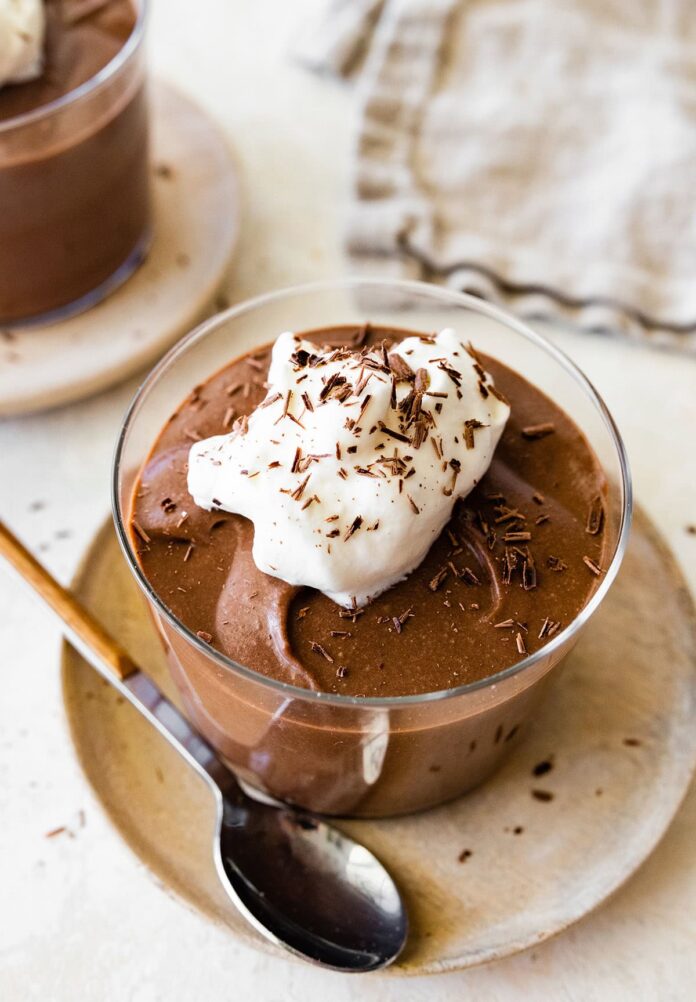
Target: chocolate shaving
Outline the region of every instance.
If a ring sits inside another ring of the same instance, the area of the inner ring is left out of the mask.
[[[213,637],[210,633],[206,631],[201,630],[196,632],[196,636],[203,641],[208,644],[212,643]]]
[[[494,524],[502,524],[509,521],[515,521],[517,520],[526,521],[526,517],[523,513],[516,509],[510,508],[502,504],[495,506],[495,510],[500,513],[494,520]]]
[[[533,767],[532,772],[532,776],[539,777],[548,773],[553,769],[553,762],[550,760],[543,760]]]
[[[134,531],[140,538],[144,543],[149,544],[151,541],[151,537],[147,533],[142,527],[137,520],[133,519],[131,524]]]
[[[470,585],[477,586],[481,585],[481,582],[477,576],[469,567],[465,567],[459,576]]]
[[[474,430],[485,427],[481,422],[476,419],[470,419],[465,421],[464,426],[464,437],[466,448],[469,450],[475,448]]]
[[[490,393],[503,404],[510,406],[510,402],[506,396],[492,384],[487,384],[487,388]]]
[[[319,654],[323,657],[329,662],[334,664],[334,659],[326,650],[322,645],[315,641],[310,641],[310,646],[312,651]]]
[[[382,421],[378,421],[378,427],[387,435],[396,440],[407,444],[411,444],[411,440],[406,435],[388,428]]]
[[[445,361],[439,361],[437,367],[449,377],[458,389],[461,385],[461,373],[447,364]],[[422,372],[427,370],[418,370]]]
[[[240,417],[234,422],[232,430],[237,433],[243,436],[247,434],[248,430],[248,416],[245,414]]]
[[[429,582],[428,587],[432,592],[436,592],[447,578],[449,572],[447,566],[441,568]]]
[[[550,555],[547,559],[547,565],[552,571],[557,572],[561,572],[567,570],[567,564],[562,560],[556,556]]]
[[[427,369],[423,368],[419,368],[416,373],[414,386],[414,390],[417,395],[422,396],[427,390],[430,384],[430,378]]]
[[[357,417],[356,421],[358,424],[363,417],[371,399],[372,399],[371,394],[367,394],[363,400]]]
[[[481,365],[481,359],[476,350],[470,341],[464,346],[466,351],[475,362],[479,365]]]
[[[388,354],[388,362],[392,372],[398,381],[411,381],[415,380],[415,373],[404,359],[397,353]]]
[[[349,671],[347,666],[342,665],[338,665],[336,672],[336,677],[340,679],[344,678],[348,675]]]
[[[582,559],[584,563],[588,568],[594,576],[600,576],[603,572],[601,568],[593,559],[586,555],[584,555]]]
[[[300,500],[309,481],[311,475],[307,475],[305,478],[298,486],[295,490],[291,492],[290,496],[295,500]]]
[[[521,429],[521,433],[524,438],[530,440],[535,440],[540,439],[554,433],[555,431],[555,425],[551,422],[539,423],[541,424],[527,426]]]
[[[351,619],[355,623],[358,617],[364,614],[365,609],[354,608],[350,610],[346,609],[340,609],[338,613],[340,618],[345,619]]]
[[[406,494],[407,498],[411,507],[415,514],[420,514],[420,510],[415,502],[409,494]]]
[[[528,549],[522,561],[522,586],[525,591],[530,591],[537,587],[537,580],[536,567],[533,559]]]
[[[414,432],[410,441],[410,443],[415,449],[419,449],[422,444],[428,436],[428,427],[425,421],[419,419],[414,426]]]
[[[59,826],[45,833],[45,838],[52,838],[64,833],[68,832],[67,826]]]
[[[331,664],[333,664],[333,659],[326,649],[314,640],[310,640],[309,645],[315,654],[319,654],[327,660]]]
[[[586,525],[586,532],[591,535],[597,535],[602,531],[604,522],[605,513],[601,496],[597,495],[591,502],[589,507]]]
[[[363,522],[362,516],[358,515],[353,521],[347,530],[344,536],[344,541],[346,541],[362,526]]]

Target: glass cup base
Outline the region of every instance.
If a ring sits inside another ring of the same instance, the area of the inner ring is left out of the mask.
[[[5,320],[0,316],[0,324],[12,329],[40,328],[59,323],[90,310],[108,297],[128,281],[144,262],[152,245],[153,235],[152,227],[149,227],[125,260],[107,279],[78,299],[49,311],[19,319]]]

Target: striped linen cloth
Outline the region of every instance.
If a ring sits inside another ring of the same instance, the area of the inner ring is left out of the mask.
[[[498,301],[519,314],[566,319],[583,328],[622,332],[639,339],[696,350],[696,10],[691,0],[436,0],[322,0],[295,54],[315,70],[340,75],[357,74],[360,106],[345,243],[353,270],[393,276],[430,279]]]

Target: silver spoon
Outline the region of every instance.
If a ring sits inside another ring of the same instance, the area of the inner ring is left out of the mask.
[[[61,619],[65,635],[78,652],[132,704],[157,729],[205,781],[216,799],[216,819],[212,850],[218,876],[230,899],[255,929],[273,943],[310,962],[345,972],[367,972],[385,967],[397,957],[406,942],[408,927],[407,913],[395,883],[378,859],[368,850],[319,818],[298,810],[264,804],[248,796],[209,745],[68,590],[64,589],[0,521],[0,552]]]

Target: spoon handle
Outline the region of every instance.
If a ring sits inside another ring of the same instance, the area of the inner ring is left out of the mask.
[[[4,524],[0,520],[0,552],[25,580],[44,600],[72,632],[77,635],[118,679],[124,680],[138,669],[123,648],[112,638],[86,609],[80,605],[71,593],[57,582]]]
[[[212,748],[142,670],[133,661],[122,647],[78,601],[67,589],[60,585],[0,520],[0,552],[34,591],[43,599],[62,621],[65,634],[72,646],[144,716],[209,784],[229,797],[240,791],[233,776],[221,762]]]

